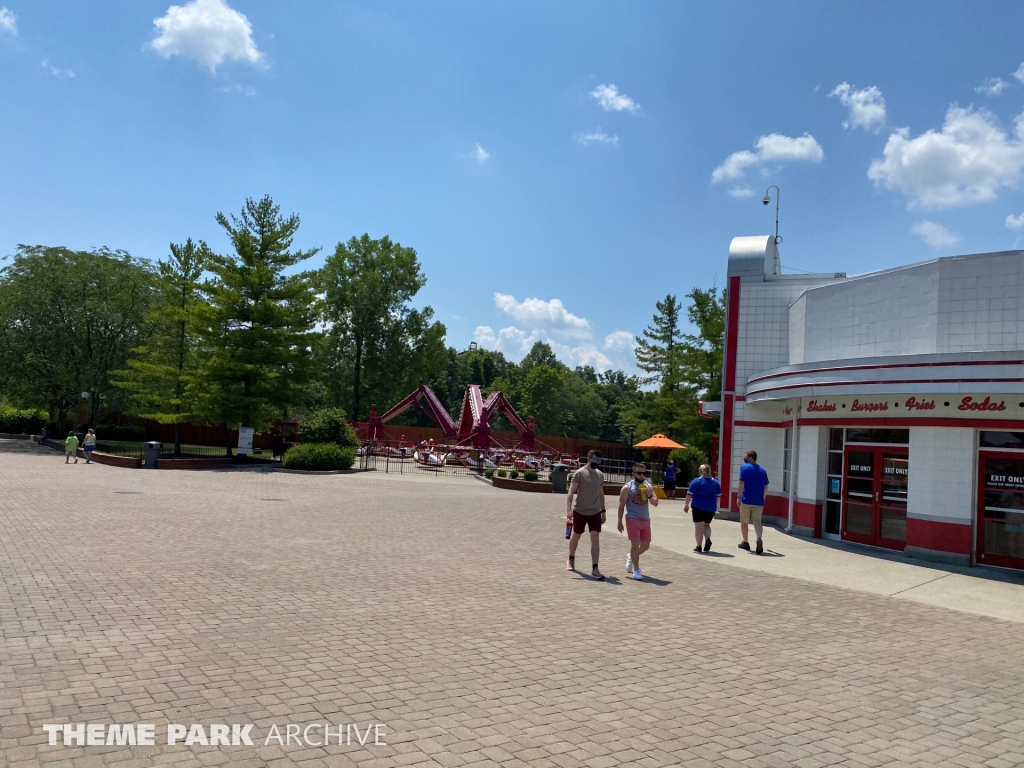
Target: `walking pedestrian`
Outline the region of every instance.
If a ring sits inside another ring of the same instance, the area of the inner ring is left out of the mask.
[[[69,460],[73,455],[75,465],[78,462],[77,451],[79,444],[79,440],[74,431],[70,431],[65,442],[65,463],[69,464]]]
[[[755,450],[748,450],[744,457],[744,465],[740,468],[738,488],[740,496],[740,522],[742,541],[738,547],[750,552],[750,545],[748,539],[748,525],[753,524],[756,537],[756,554],[763,554],[762,533],[762,519],[765,491],[769,483],[768,475],[762,466],[757,464],[757,454]]]
[[[676,483],[678,468],[672,459],[668,459],[666,465],[664,472],[664,489],[668,498],[675,499]]]
[[[651,484],[647,482],[647,466],[641,462],[633,466],[632,480],[620,490],[618,508],[618,531],[623,532],[623,515],[625,511],[625,530],[630,543],[630,552],[627,556],[626,565],[627,572],[632,573],[634,580],[643,580],[643,575],[640,568],[640,556],[649,549],[652,541],[649,508],[649,504],[658,505],[659,501]]]
[[[97,437],[93,429],[89,428],[84,438],[83,443],[83,450],[85,454],[86,464],[91,464],[91,456],[96,447]]]
[[[710,468],[706,463],[699,466],[699,476],[690,483],[686,495],[684,507],[684,513],[692,511],[696,544],[694,552],[708,552],[712,547],[711,532],[711,523],[714,518],[722,492],[720,483],[712,477]]]
[[[599,580],[605,579],[598,568],[600,549],[599,535],[606,518],[606,510],[604,492],[604,477],[600,469],[602,465],[602,453],[596,449],[588,452],[588,464],[576,470],[570,483],[567,500],[567,525],[572,524],[572,532],[569,542],[569,555],[566,568],[570,571],[575,571],[575,555],[579,541],[584,531],[589,530],[591,546],[592,578]]]

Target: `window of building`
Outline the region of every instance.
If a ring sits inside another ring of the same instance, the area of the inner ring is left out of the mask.
[[[783,463],[783,492],[788,493],[790,488],[791,463],[792,449],[792,428],[785,429]]]
[[[905,445],[909,444],[909,429],[860,428],[847,428],[845,436],[845,443],[866,443],[899,444]]]
[[[984,448],[994,448],[1002,450],[1024,450],[1024,432],[982,431],[979,434],[979,447]]]
[[[839,536],[841,529],[841,506],[843,469],[844,430],[839,428],[830,428],[828,436],[828,445],[826,471],[826,496],[823,526],[824,533]]]

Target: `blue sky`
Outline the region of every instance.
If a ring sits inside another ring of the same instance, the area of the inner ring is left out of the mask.
[[[213,214],[239,210],[246,196],[270,195],[303,218],[297,246],[325,248],[364,232],[417,248],[429,282],[420,297],[448,327],[450,344],[463,349],[473,338],[517,358],[534,339],[548,339],[565,362],[632,368],[629,338],[643,329],[660,297],[723,283],[728,244],[732,236],[772,232],[775,212],[759,202],[768,184],[782,186],[782,263],[798,270],[863,272],[948,254],[1004,250],[1024,245],[1024,124],[1015,121],[1024,111],[1024,3],[441,2],[288,3],[248,0],[58,2],[47,0],[0,0],[0,253],[10,253],[18,243],[121,248],[143,257],[162,258],[169,242],[202,237],[218,250],[228,247]]]

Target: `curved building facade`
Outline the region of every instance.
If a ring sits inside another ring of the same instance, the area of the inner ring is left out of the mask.
[[[726,334],[718,473],[731,511],[737,511],[736,481],[745,450],[755,449],[771,480],[764,515],[802,535],[840,539],[949,563],[1024,568],[1024,250],[943,258],[853,277],[843,274],[783,275],[773,236],[734,238],[729,253]]]

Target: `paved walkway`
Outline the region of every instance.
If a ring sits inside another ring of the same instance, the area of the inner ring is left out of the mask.
[[[663,501],[652,515],[658,545],[687,556],[764,573],[803,579],[812,582],[1024,623],[1024,573],[988,568],[964,568],[932,564],[903,555],[847,543],[788,536],[773,527],[766,527],[764,537],[767,553],[761,557],[737,549],[741,536],[738,522],[716,520],[713,524],[713,550],[708,556],[692,552],[694,544],[692,517],[683,513],[683,502]]]
[[[645,557],[646,582],[626,581],[622,566],[626,544],[616,533],[606,537],[604,584],[565,572],[560,497],[500,491],[481,482],[397,481],[380,474],[313,477],[277,473],[144,471],[72,464],[50,451],[3,441],[0,445],[0,766],[24,766],[289,765],[382,768],[408,765],[558,768],[631,766],[1015,766],[1024,762],[1024,630],[1018,624],[716,563],[659,549]],[[47,746],[44,723],[155,723],[159,742],[171,724],[253,724],[254,746]],[[263,746],[271,725],[326,723],[386,723],[386,746]]]

